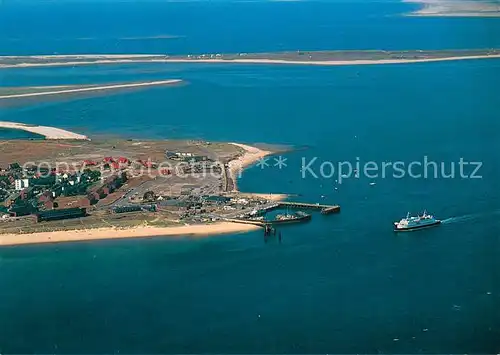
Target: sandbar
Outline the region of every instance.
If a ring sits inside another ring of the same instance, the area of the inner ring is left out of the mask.
[[[177,84],[183,81],[179,79],[172,79],[166,80],[145,82],[133,83],[119,84],[96,86],[82,88],[64,89],[60,89],[52,91],[46,91],[25,93],[6,95],[0,95],[0,99],[23,98],[65,94],[74,93],[88,92],[103,91],[109,90],[130,88],[145,87],[155,86]]]

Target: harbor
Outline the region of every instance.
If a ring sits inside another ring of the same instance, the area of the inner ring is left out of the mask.
[[[319,212],[323,215],[326,215],[340,212],[340,205],[330,205],[315,203],[309,203],[289,201],[276,202],[268,203],[258,208],[242,214],[240,213],[238,216],[224,217],[223,220],[228,222],[255,225],[264,228],[264,233],[266,237],[269,233],[273,234],[277,225],[296,223],[302,223],[310,221],[312,218],[312,213],[307,213],[301,210],[308,210],[314,212]],[[266,218],[267,214],[273,211],[277,211],[280,210],[286,210],[286,213],[278,214],[273,218]],[[292,212],[289,210],[295,210]]]

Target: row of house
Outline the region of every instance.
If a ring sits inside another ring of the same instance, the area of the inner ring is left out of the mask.
[[[90,205],[96,204],[100,200],[104,198],[118,189],[128,180],[126,172],[119,173],[121,174],[111,176],[104,180],[102,184],[92,189],[87,195],[87,199]]]
[[[70,196],[85,195],[88,187],[100,178],[100,172],[96,171],[85,170],[82,174],[72,173],[51,173],[47,176],[39,176],[35,175],[28,178],[18,179],[14,179],[15,174],[8,174],[4,179],[0,179],[5,184],[10,184],[10,194],[4,198],[4,205],[9,209],[9,213],[13,216],[21,216],[31,214],[39,210],[50,210],[58,206],[54,200],[60,196]],[[11,187],[13,182],[14,188]]]

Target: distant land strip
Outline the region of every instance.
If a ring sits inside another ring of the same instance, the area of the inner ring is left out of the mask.
[[[61,89],[50,91],[45,91],[24,93],[20,93],[5,95],[0,95],[0,100],[4,99],[21,98],[44,96],[66,94],[73,93],[90,92],[111,90],[128,88],[145,87],[165,85],[169,85],[179,83],[183,81],[179,79],[171,79],[169,80],[155,81],[134,83],[120,84],[107,85],[95,86],[80,88],[65,89]]]
[[[341,65],[364,65],[418,63],[460,60],[467,60],[500,58],[500,49],[472,49],[470,50],[414,50],[396,51],[374,50],[342,51],[304,51],[261,53],[213,54],[179,55],[172,56],[166,55],[152,55],[144,54],[128,55],[124,54],[118,55],[92,55],[22,56],[0,56],[0,68],[18,68],[52,66],[67,66],[107,64],[142,63],[230,63],[253,64],[283,64],[328,66]]]
[[[403,0],[403,2],[420,4],[422,8],[416,11],[406,14],[406,16],[437,17],[500,17],[500,2],[493,0],[489,0],[473,1],[469,0],[461,1],[439,0]]]

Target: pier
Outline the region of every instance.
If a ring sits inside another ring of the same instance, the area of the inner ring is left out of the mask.
[[[260,221],[244,219],[236,218],[225,218],[222,220],[229,222],[245,224],[250,224],[262,227],[266,227],[269,223],[265,221]]]
[[[328,205],[316,203],[316,204],[311,203],[293,202],[277,202],[265,206],[260,209],[266,212],[277,209],[284,208],[289,208],[298,209],[296,208],[305,209],[310,209],[319,210],[323,214],[337,213],[340,212],[340,205]]]

